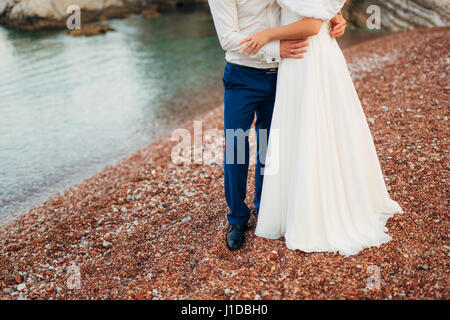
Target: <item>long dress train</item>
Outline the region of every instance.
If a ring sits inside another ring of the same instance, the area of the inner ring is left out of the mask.
[[[311,252],[331,251],[347,255],[355,254],[367,247],[380,245],[391,240],[385,229],[386,220],[395,213],[401,213],[402,209],[388,194],[371,134],[344,57],[336,41],[329,34],[329,22],[323,22],[319,34],[310,38],[308,50],[303,59],[283,59],[279,67],[277,94],[269,141],[261,203],[255,235],[272,239],[284,236],[288,248]],[[282,13],[282,24],[289,24],[302,18],[284,7]]]

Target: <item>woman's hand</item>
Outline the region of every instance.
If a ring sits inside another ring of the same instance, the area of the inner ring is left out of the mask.
[[[268,30],[265,30],[248,37],[240,42],[239,45],[241,45],[245,43],[247,43],[243,50],[242,49],[241,53],[247,53],[247,55],[250,55],[258,53],[258,52],[263,46],[271,41],[270,36]]]

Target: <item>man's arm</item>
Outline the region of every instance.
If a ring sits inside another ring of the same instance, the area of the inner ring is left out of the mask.
[[[235,0],[208,0],[220,43],[222,47],[225,51],[232,52],[240,54],[244,46],[239,44],[247,35],[242,34],[239,27],[237,6]],[[264,46],[256,55],[252,55],[253,58],[269,63],[280,62],[280,41],[272,41]]]

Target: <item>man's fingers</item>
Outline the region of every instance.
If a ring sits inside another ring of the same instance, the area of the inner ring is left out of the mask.
[[[345,32],[346,27],[346,23],[343,23],[345,24],[335,26],[331,32],[331,34],[333,37],[340,36]]]
[[[332,33],[340,33],[345,31],[345,27],[341,27],[343,28],[336,28],[332,30]]]
[[[343,21],[333,27],[332,31],[335,32],[336,30],[340,30],[345,29],[345,28],[347,24],[347,22],[345,21]]]
[[[291,52],[282,54],[282,58],[290,58],[299,59],[304,58],[304,55],[300,53],[304,53],[305,52],[293,53],[289,53]]]
[[[291,54],[294,54],[305,53],[308,51],[305,49],[292,49],[291,52]]]
[[[332,31],[331,35],[334,37],[342,35],[345,31],[345,27],[341,28],[337,28]]]
[[[346,25],[346,23],[341,23],[337,25],[333,28],[333,31],[338,30],[345,29]]]
[[[292,50],[293,49],[303,48],[308,46],[310,45],[306,42],[297,42],[292,45],[291,46]]]

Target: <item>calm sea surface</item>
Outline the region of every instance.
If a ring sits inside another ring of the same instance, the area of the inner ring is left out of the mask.
[[[222,97],[221,78],[224,65],[224,55],[218,43],[208,10],[164,14],[159,18],[146,20],[137,16],[122,20],[113,20],[108,23],[117,31],[94,37],[70,37],[63,31],[19,32],[0,27],[0,221],[7,221],[70,186],[80,182],[98,171],[154,141],[219,104]],[[364,32],[349,32],[341,43],[342,47],[383,35]]]

